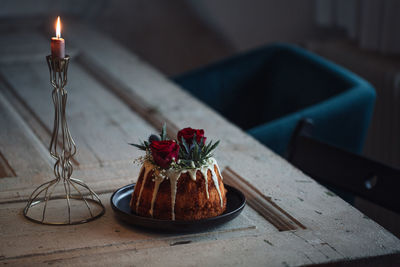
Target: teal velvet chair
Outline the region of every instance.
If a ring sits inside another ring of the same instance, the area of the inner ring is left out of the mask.
[[[372,114],[376,95],[372,86],[363,79],[349,71],[335,64],[297,46],[288,44],[274,44],[263,47],[181,75],[172,79],[179,85],[220,113],[229,120],[246,131],[267,146],[279,154],[283,155],[287,148],[289,141],[298,121],[303,118],[311,118],[314,122],[314,136],[320,140],[353,152],[359,153],[362,149]]]

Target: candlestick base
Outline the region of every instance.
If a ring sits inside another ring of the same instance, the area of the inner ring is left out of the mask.
[[[64,181],[56,178],[37,187],[33,192],[23,212],[24,216],[28,219],[37,223],[51,225],[69,225],[85,223],[96,219],[100,217],[105,213],[105,209],[96,193],[92,190],[81,180],[74,178],[65,179]]]
[[[68,128],[66,116],[67,90],[64,88],[67,82],[67,73],[69,60],[69,56],[62,58],[48,56],[46,57],[50,72],[50,82],[54,88],[52,94],[55,112],[53,132],[49,150],[51,155],[55,160],[54,171],[55,179],[45,183],[36,188],[31,195],[26,206],[23,211],[24,216],[30,220],[41,224],[58,225],[65,225],[85,223],[101,217],[105,212],[105,208],[96,193],[87,185],[81,180],[71,177],[73,170],[73,166],[71,161],[76,152],[76,145],[72,138]]]

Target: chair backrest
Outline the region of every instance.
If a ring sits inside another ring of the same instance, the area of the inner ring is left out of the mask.
[[[290,143],[287,159],[295,166],[319,182],[343,190],[350,192],[396,212],[400,214],[400,200],[398,199],[400,186],[400,169],[394,168],[370,159],[346,151],[319,141],[314,139],[309,134],[304,134],[304,129],[311,129],[310,123],[303,120],[298,125]]]
[[[349,81],[345,75],[338,74],[335,69],[326,67],[326,61],[296,46],[284,44],[269,45],[244,53],[239,54],[227,59],[177,77],[173,80],[193,95],[213,108],[240,127],[245,130],[287,115],[321,102],[341,93],[354,86],[354,81]]]

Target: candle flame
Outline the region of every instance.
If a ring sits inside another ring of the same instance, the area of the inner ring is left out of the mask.
[[[57,38],[61,38],[61,27],[60,16],[58,16],[56,24],[56,36]]]

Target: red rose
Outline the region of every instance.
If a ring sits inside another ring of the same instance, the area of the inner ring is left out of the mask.
[[[199,145],[201,140],[203,137],[203,144],[205,144],[206,138],[205,136],[204,138],[204,130],[202,129],[193,129],[189,127],[187,128],[185,128],[179,131],[177,135],[178,141],[180,144],[182,141],[182,136],[186,142],[189,146],[191,145],[195,134],[196,134],[196,140]]]
[[[158,165],[163,168],[168,168],[172,161],[178,161],[179,146],[177,143],[171,140],[166,140],[168,141],[152,141],[150,145],[150,147],[154,162]]]

